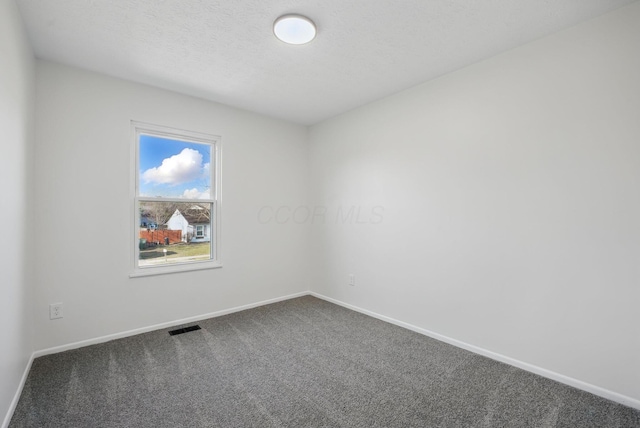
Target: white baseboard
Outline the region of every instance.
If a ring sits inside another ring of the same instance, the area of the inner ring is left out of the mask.
[[[232,308],[182,319],[158,324],[99,337],[80,341],[41,350],[35,352],[33,358],[88,346],[152,331],[189,323],[200,321],[205,319],[217,317],[273,303],[311,294],[307,291],[297,293],[253,303]]]
[[[16,392],[12,400],[9,408],[2,424],[2,428],[8,428],[20,398],[25,384],[30,370],[35,357],[33,353],[32,353],[27,364],[25,368]]]
[[[603,388],[521,361],[442,335],[374,312],[325,296],[315,292],[308,293],[313,296],[344,307],[373,317],[410,330],[483,356],[508,364],[544,377],[576,388],[624,405],[630,407],[640,410],[640,400],[635,399]]]

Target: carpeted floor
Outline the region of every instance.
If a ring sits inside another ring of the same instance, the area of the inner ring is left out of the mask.
[[[10,427],[261,427],[605,427],[640,427],[640,411],[632,409],[321,300],[308,296],[199,322],[200,330],[170,337],[167,329],[39,358],[34,362]]]

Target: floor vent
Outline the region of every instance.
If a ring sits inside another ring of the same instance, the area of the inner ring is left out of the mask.
[[[185,333],[193,331],[200,330],[201,328],[200,326],[197,325],[191,326],[174,330],[168,332],[171,336]]]

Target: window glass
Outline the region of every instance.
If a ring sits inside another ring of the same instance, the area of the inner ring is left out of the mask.
[[[134,123],[136,151],[135,222],[135,272],[158,270],[172,272],[179,270],[190,270],[197,264],[217,262],[218,256],[217,237],[219,210],[216,172],[218,139],[212,136],[149,125]],[[175,269],[182,265],[186,269]]]

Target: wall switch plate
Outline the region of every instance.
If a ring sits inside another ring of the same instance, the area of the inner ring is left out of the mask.
[[[50,304],[50,318],[51,320],[61,318],[63,317],[63,304],[61,303],[53,303],[55,304]]]
[[[353,274],[349,274],[348,279],[349,277],[349,282],[347,283],[351,286],[355,286],[355,275]]]

